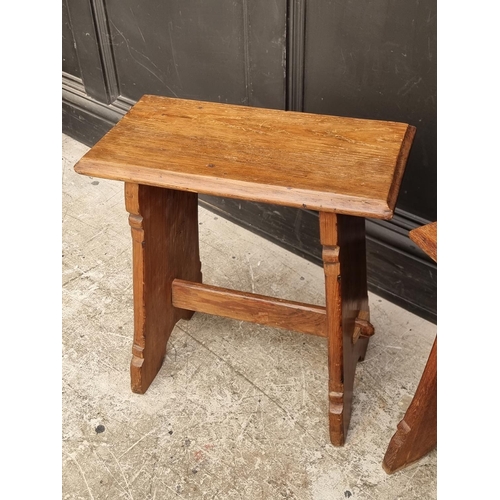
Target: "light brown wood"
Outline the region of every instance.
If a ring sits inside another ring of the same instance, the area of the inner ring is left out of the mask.
[[[361,336],[359,331],[362,327],[367,333],[373,334],[373,328],[369,321],[369,314],[366,275],[365,228],[364,219],[330,213],[320,212],[320,239],[323,246],[323,256],[325,276],[329,380],[328,384],[329,396],[329,419],[330,439],[333,445],[342,446],[345,442],[352,409],[352,398],[356,363],[364,358],[368,343],[368,336]]]
[[[310,334],[322,337],[326,337],[325,328],[326,316],[325,307],[307,304],[238,291],[175,279],[172,285],[172,304],[178,308],[226,317]]]
[[[409,232],[409,238],[413,241],[428,255],[435,261],[437,262],[437,221],[425,225],[413,230]]]
[[[133,244],[134,341],[132,350],[133,356],[131,364],[131,384],[133,392],[144,393],[152,382],[162,364],[166,351],[167,341],[176,322],[181,318],[189,319],[193,313],[172,307],[171,292],[173,278],[180,277],[195,281],[201,281],[201,277],[198,241],[198,211],[196,194],[128,183],[125,186],[125,200],[131,228]]]
[[[91,176],[202,193],[360,216],[387,219],[392,217],[407,158],[415,131],[414,127],[401,123],[339,117],[170,98],[146,95],[131,109],[128,114],[82,158],[74,168],[77,172]]]
[[[431,451],[437,446],[437,338],[436,338],[413,399],[390,442],[383,461],[383,468],[388,473],[393,473],[404,468],[418,460]],[[437,263],[437,221],[411,231],[408,236]]]
[[[407,124],[282,111],[145,95],[75,166],[77,173],[126,182],[126,202],[133,237],[134,339],[131,368],[132,390],[144,393],[161,367],[171,329],[180,318],[189,319],[195,310],[327,337],[330,440],[334,445],[343,446],[349,424],[356,363],[364,358],[373,327],[369,321],[366,269],[364,217],[388,219],[392,216],[415,129]],[[198,246],[197,193],[202,193],[319,210],[325,276],[326,306],[322,307],[202,285]]]
[[[372,324],[368,321],[359,317],[355,321],[355,333],[353,337],[354,342],[361,336],[366,337],[370,337],[374,335],[374,328]]]
[[[370,337],[374,335],[375,331],[373,326],[369,320],[370,315],[368,310],[361,310],[355,320],[355,326],[352,339],[353,344],[357,342],[360,337]]]

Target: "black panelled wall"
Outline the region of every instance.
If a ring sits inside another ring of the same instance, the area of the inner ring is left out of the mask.
[[[263,107],[405,122],[417,126],[417,133],[405,174],[394,218],[390,221],[367,220],[367,255],[370,290],[432,321],[436,321],[436,265],[409,240],[407,231],[436,219],[436,0],[179,0],[63,0],[62,22],[63,82],[63,132],[90,146],[106,133],[144,93]],[[206,207],[314,262],[321,264],[317,212],[200,195],[200,202]]]

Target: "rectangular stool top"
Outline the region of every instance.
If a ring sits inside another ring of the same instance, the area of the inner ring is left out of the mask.
[[[415,132],[415,127],[401,123],[331,116],[145,95],[131,109],[74,167],[78,173],[96,177],[248,200],[373,218],[390,219],[393,213],[407,159]]]

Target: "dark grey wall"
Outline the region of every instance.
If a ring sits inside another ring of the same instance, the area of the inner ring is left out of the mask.
[[[305,60],[304,111],[406,122],[417,126],[417,132],[398,200],[399,209],[429,220],[436,220],[436,3],[432,1],[366,0],[332,0],[326,1],[308,2],[306,25],[307,38]]]
[[[285,1],[270,3],[265,0],[238,1],[222,0],[211,2],[204,0],[180,0],[142,2],[122,0],[107,0],[106,5],[120,94],[136,101],[145,93],[157,94],[257,106],[280,107],[284,101],[283,54],[286,15]]]
[[[429,0],[263,0],[63,0],[63,131],[88,145],[94,144],[145,93],[177,97],[319,113],[401,121],[417,126],[417,133],[406,171],[394,218],[391,222],[367,221],[369,283],[372,290],[432,321],[436,319],[436,266],[408,239],[408,230],[436,219],[436,3]],[[200,201],[207,207],[315,262],[320,263],[317,214],[306,210],[288,209],[205,196]]]
[[[63,73],[67,73],[79,78],[81,77],[81,74],[76,51],[72,28],[69,17],[67,5],[65,0],[63,0],[62,7],[62,69]]]

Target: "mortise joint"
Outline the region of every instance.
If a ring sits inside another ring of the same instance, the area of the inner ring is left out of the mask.
[[[360,335],[364,337],[371,337],[374,333],[374,328],[372,324],[368,321],[363,319],[358,318],[357,317],[355,321],[355,325],[360,331]]]
[[[353,336],[352,337],[352,342],[356,343],[360,337],[368,338],[374,335],[375,331],[373,326],[368,319],[370,318],[368,310],[363,310],[359,312],[358,317],[355,319]]]

